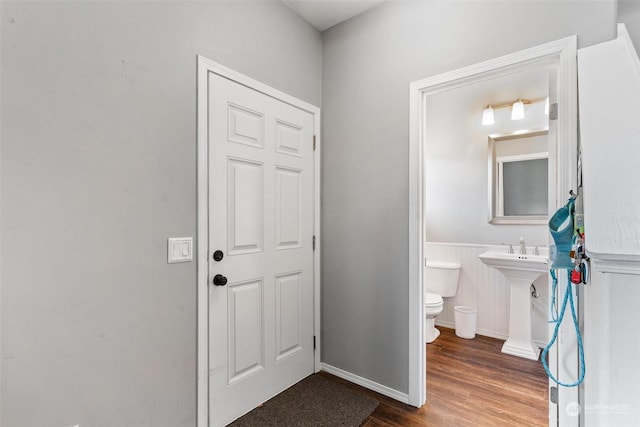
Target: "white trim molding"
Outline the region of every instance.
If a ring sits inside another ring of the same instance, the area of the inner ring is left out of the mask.
[[[357,375],[332,366],[322,362],[321,366],[322,370],[326,372],[376,392],[383,395],[399,401],[403,403],[409,403],[409,398],[407,394],[375,382]]]
[[[314,116],[314,130],[316,145],[314,156],[314,204],[314,232],[316,239],[314,255],[314,332],[316,339],[316,347],[314,357],[314,372],[321,370],[320,357],[321,352],[320,331],[320,255],[321,251],[320,224],[320,163],[321,159],[320,128],[321,123],[320,108],[305,102],[198,55],[197,60],[197,226],[196,262],[197,274],[197,393],[196,401],[197,407],[197,427],[206,427],[209,423],[209,413],[208,322],[208,237],[208,202],[209,198],[208,177],[208,76],[212,73],[219,75],[308,112]]]
[[[605,273],[612,273],[623,274],[640,275],[640,255],[618,254],[613,254],[595,253],[588,251],[588,254],[591,259],[591,266],[594,267],[596,272]]]
[[[476,335],[499,339],[505,341],[508,339],[509,335],[485,329],[479,328],[476,331]],[[455,329],[455,322],[445,321],[436,321],[434,325],[445,327],[451,329]],[[544,348],[548,343],[538,340],[532,340],[536,346],[540,348]]]
[[[558,69],[556,87],[558,107],[557,138],[558,143],[554,155],[550,155],[550,162],[555,161],[558,166],[554,201],[557,207],[564,205],[570,189],[576,189],[577,149],[577,68],[576,64],[577,36],[572,36],[484,62],[435,76],[412,82],[409,89],[410,102],[409,181],[409,319],[409,384],[408,403],[419,408],[426,402],[426,350],[423,340],[423,296],[424,186],[424,132],[427,122],[425,106],[428,95],[512,74],[520,71],[547,64],[556,64]],[[578,401],[577,390],[570,390],[577,394],[562,401]],[[550,425],[558,421],[550,412]],[[556,210],[551,204],[550,210]],[[571,421],[566,425],[575,425]]]

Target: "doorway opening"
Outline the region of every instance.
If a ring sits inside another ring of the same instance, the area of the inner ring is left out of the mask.
[[[458,70],[411,83],[410,160],[410,369],[409,399],[411,404],[420,407],[426,400],[426,350],[424,342],[424,315],[423,297],[425,290],[423,279],[425,255],[430,249],[425,245],[426,237],[438,241],[443,236],[430,235],[430,225],[433,230],[451,229],[452,236],[458,233],[459,223],[434,225],[429,221],[444,213],[433,210],[428,198],[439,193],[438,187],[430,185],[434,177],[455,182],[463,178],[461,173],[451,173],[442,168],[444,162],[428,162],[430,153],[436,158],[453,147],[444,142],[430,146],[430,139],[444,137],[431,134],[445,119],[435,117],[447,102],[446,93],[479,92],[493,81],[507,82],[518,74],[526,75],[534,70],[547,70],[549,78],[546,83],[550,104],[557,108],[557,120],[550,120],[548,127],[548,170],[549,180],[547,212],[550,214],[565,203],[570,189],[576,188],[577,151],[577,110],[576,37],[570,37]],[[483,213],[487,236],[496,233],[496,227],[512,227],[513,225],[488,224],[492,219],[485,213],[490,211],[488,197],[481,197],[481,205],[465,204],[466,198],[473,199],[473,194],[441,190],[438,206],[453,205],[464,214]],[[568,339],[549,354],[549,364],[554,373],[563,377],[575,376],[578,367],[571,362],[573,355],[575,360],[575,344]],[[579,402],[577,390],[573,389],[559,389],[558,404],[549,404],[549,424],[574,425],[575,419],[568,419],[565,411],[558,412],[559,407],[564,408],[568,402]],[[488,99],[479,105],[468,105],[459,101],[451,103],[459,109],[475,108],[477,121],[481,122],[483,104],[508,100]],[[488,192],[486,170],[481,180],[480,175],[475,178],[477,189]],[[448,119],[454,126],[468,119],[469,115],[464,113]],[[481,147],[473,145],[471,151],[487,153],[486,136]],[[558,286],[558,292],[564,293],[565,282]],[[549,244],[547,236],[544,241],[535,244]],[[458,159],[458,168],[465,170]],[[543,282],[549,293],[550,285]],[[486,159],[481,168],[487,168]],[[470,145],[475,141],[468,140],[466,144]]]

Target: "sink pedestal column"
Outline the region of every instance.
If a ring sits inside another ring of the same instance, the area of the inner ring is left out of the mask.
[[[537,360],[539,356],[540,350],[533,342],[532,338],[531,305],[531,300],[530,287],[532,283],[531,278],[520,278],[513,269],[508,277],[510,284],[510,307],[509,336],[502,348],[503,353],[509,354],[533,360]]]
[[[489,251],[478,256],[483,263],[500,271],[505,277],[510,287],[510,303],[509,336],[502,348],[503,353],[534,360],[538,359],[540,351],[532,341],[532,315],[530,286],[536,279],[548,273],[548,257],[539,255],[515,254]]]

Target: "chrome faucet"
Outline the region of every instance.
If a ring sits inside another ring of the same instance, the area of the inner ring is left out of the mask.
[[[508,253],[510,254],[514,254],[514,253],[513,245],[512,244],[508,244],[509,246],[509,250]],[[504,245],[508,245],[506,244],[508,243],[501,243]]]
[[[521,237],[520,240],[520,254],[525,255],[527,254],[526,249],[525,241],[524,237]]]

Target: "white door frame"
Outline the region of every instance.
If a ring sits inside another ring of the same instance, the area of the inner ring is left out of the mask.
[[[558,68],[558,119],[557,133],[559,142],[557,149],[556,207],[565,205],[570,188],[576,190],[577,160],[577,36],[566,38],[467,67],[411,83],[410,88],[409,211],[409,403],[419,408],[426,402],[426,350],[423,338],[423,298],[424,196],[424,131],[426,124],[426,99],[427,95],[506,75],[540,64],[557,64]],[[559,402],[578,402],[578,389],[559,387]],[[577,377],[577,357],[576,365],[561,363],[559,378]],[[562,346],[559,339],[559,357],[564,360],[563,356],[575,352],[569,345]],[[577,417],[567,419],[559,425],[576,425]],[[567,417],[566,411],[558,411],[560,421]],[[554,424],[553,415],[550,410],[550,425]],[[552,359],[548,365],[555,364]]]
[[[300,100],[241,74],[199,55],[197,61],[197,251],[196,255],[197,271],[197,426],[206,427],[209,423],[209,389],[208,360],[209,356],[208,323],[209,278],[208,263],[208,197],[209,193],[208,176],[208,73],[216,74],[308,112],[314,116],[314,132],[316,140],[316,148],[314,154],[314,233],[316,237],[314,256],[314,333],[316,337],[314,359],[314,371],[318,372],[320,368],[320,260],[321,246],[320,237],[320,108]]]

